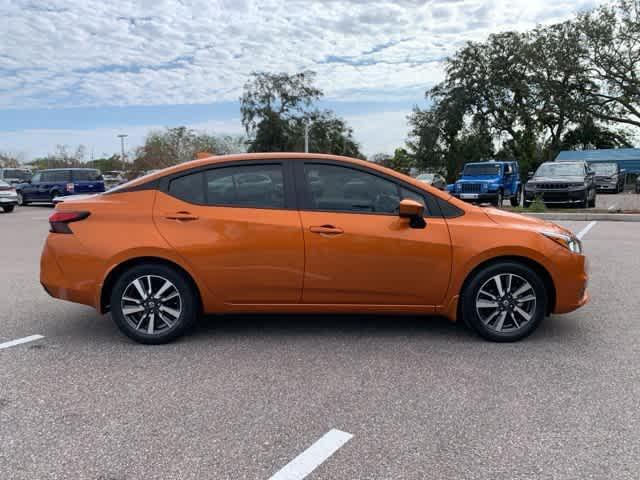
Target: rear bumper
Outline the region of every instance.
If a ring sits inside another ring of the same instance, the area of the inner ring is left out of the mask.
[[[50,296],[61,299],[96,307],[96,281],[87,274],[93,261],[88,258],[83,247],[74,235],[50,233],[44,246],[40,263],[40,281],[44,289]]]

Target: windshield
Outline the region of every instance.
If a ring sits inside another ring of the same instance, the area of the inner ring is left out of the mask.
[[[617,168],[617,164],[613,163],[590,163],[589,165],[597,174],[604,175],[612,175],[616,174],[618,170]]]
[[[575,176],[584,176],[585,172],[583,164],[569,163],[547,163],[540,166],[536,172],[535,177],[552,177]]]
[[[422,174],[417,177],[418,180],[424,180],[429,181],[433,180],[434,176],[433,174]]]
[[[482,164],[468,164],[464,166],[463,175],[475,176],[480,175],[500,175],[501,168],[499,164],[491,163],[486,163]]]

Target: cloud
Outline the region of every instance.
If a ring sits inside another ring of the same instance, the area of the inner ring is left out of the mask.
[[[374,98],[404,98],[418,86],[423,90],[441,78],[442,70],[439,62],[467,40],[479,40],[496,30],[531,28],[537,21],[552,22],[569,18],[577,5],[570,1],[484,0],[438,1],[402,0],[195,0],[188,2],[174,0],[106,1],[100,0],[59,0],[47,4],[32,0],[0,1],[0,109],[49,106],[150,105],[218,102],[237,99],[249,73],[255,70],[296,71],[310,68],[318,72],[318,81],[329,99]],[[593,2],[587,0],[580,3],[581,8]]]

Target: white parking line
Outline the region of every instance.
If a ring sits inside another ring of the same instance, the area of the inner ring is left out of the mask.
[[[576,235],[579,240],[580,238],[580,240],[590,231],[597,222],[598,221],[592,221],[583,229]]]
[[[353,437],[353,435],[336,429],[332,429],[324,435],[306,450],[271,477],[269,480],[302,480]]]
[[[30,336],[29,336],[10,341],[2,343],[0,343],[0,349],[3,349],[30,342],[44,338],[44,336],[42,335],[32,335]]]

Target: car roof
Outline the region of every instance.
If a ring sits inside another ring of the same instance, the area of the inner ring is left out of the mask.
[[[39,170],[39,172],[60,171],[94,171],[98,170],[97,168],[79,167],[65,167],[61,168],[57,168],[45,169]]]
[[[248,153],[216,156],[212,156],[181,163],[135,179],[119,188],[128,189],[145,184],[169,175],[192,169],[229,162],[243,161],[282,160],[298,160],[302,161],[319,160],[338,161],[364,167],[397,178],[403,182],[412,184],[421,189],[425,188],[424,183],[376,163],[350,157],[327,154],[292,152],[270,152],[266,153]],[[448,193],[435,189],[429,189],[430,193],[447,200],[452,196]]]

